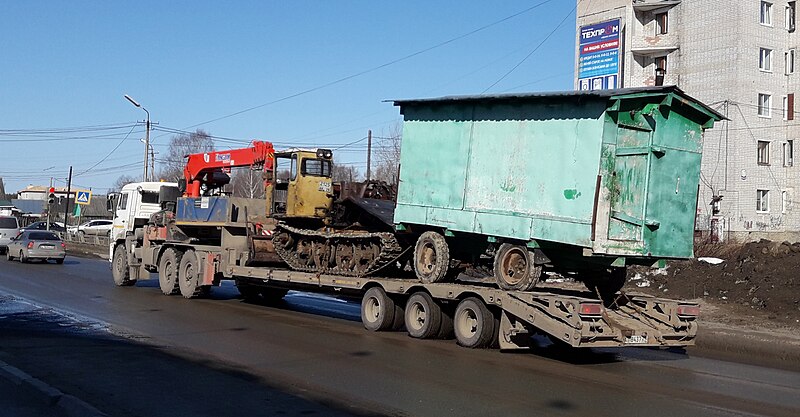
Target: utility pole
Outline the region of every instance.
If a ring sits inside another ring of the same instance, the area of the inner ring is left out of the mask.
[[[64,227],[67,228],[68,224],[69,201],[69,199],[71,192],[72,165],[71,167],[70,165],[69,174],[69,175],[67,179],[67,192],[66,197]]]
[[[371,177],[371,153],[372,135],[372,131],[368,129],[368,137],[367,154],[366,181],[370,181]]]
[[[128,95],[124,95],[125,98],[136,107],[141,109],[145,111],[147,116],[146,121],[146,133],[145,137],[144,158],[143,181],[148,181],[148,163],[150,151],[150,146],[149,141],[151,124],[149,111],[136,101]]]
[[[47,202],[48,200],[47,213],[47,217],[46,230],[49,231],[50,229],[51,218],[52,204],[50,204],[49,199],[49,193],[53,186],[54,179],[51,176],[48,191]]]

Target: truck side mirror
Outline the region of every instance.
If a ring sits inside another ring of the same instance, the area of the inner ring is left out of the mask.
[[[110,193],[107,195],[106,204],[106,208],[108,212],[114,213],[115,209],[115,204],[119,195],[118,193]]]

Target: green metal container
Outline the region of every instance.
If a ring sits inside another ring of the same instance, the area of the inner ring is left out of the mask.
[[[399,229],[435,228],[448,234],[465,233],[526,243],[530,247],[557,244],[582,249],[582,255],[651,258],[685,258],[693,256],[693,236],[701,160],[703,131],[723,116],[674,87],[647,87],[642,88],[598,91],[469,96],[395,101],[404,117],[399,190],[394,220]]]

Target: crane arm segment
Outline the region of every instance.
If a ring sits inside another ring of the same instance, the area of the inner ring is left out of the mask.
[[[184,176],[186,183],[186,197],[199,197],[202,183],[211,186],[220,185],[215,176],[223,173],[225,169],[263,164],[264,171],[272,171],[274,167],[274,148],[270,142],[262,141],[253,141],[249,147],[237,149],[191,154],[187,156],[187,160],[184,170]]]

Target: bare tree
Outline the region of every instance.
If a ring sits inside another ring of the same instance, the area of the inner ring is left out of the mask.
[[[107,190],[110,192],[116,191],[120,191],[124,185],[134,182],[138,182],[140,180],[139,177],[135,177],[131,175],[120,175],[114,183],[111,189]]]
[[[198,129],[192,133],[175,135],[170,139],[169,148],[167,156],[159,161],[160,165],[159,178],[168,181],[180,181],[183,177],[183,172],[187,155],[195,153],[210,152],[214,150],[214,142],[212,137],[206,132],[201,129]]]
[[[360,178],[360,174],[357,168],[351,165],[347,165],[339,163],[334,163],[332,169],[331,175],[334,182],[349,182],[358,181]]]
[[[231,186],[233,196],[248,198],[264,198],[265,193],[264,189],[263,170],[259,168],[252,169],[249,167],[243,167],[241,168],[235,168],[232,173]]]
[[[398,181],[402,136],[402,125],[397,122],[390,130],[388,134],[382,135],[379,139],[378,145],[372,147],[375,149],[376,163],[373,176],[375,180],[387,182],[385,183],[396,185]]]

